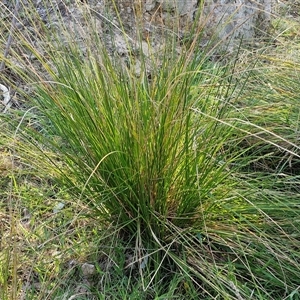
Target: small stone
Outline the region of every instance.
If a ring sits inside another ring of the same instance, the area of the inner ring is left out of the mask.
[[[81,267],[82,273],[84,278],[90,277],[94,275],[95,275],[96,271],[96,269],[94,265],[92,264],[87,263],[83,263]]]
[[[151,11],[155,6],[156,5],[156,1],[152,0],[146,0],[145,6],[145,10],[147,11]]]

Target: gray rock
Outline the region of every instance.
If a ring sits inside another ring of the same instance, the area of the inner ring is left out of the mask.
[[[81,269],[83,277],[86,278],[90,277],[96,274],[96,269],[94,265],[92,264],[87,263],[83,263],[81,266]]]

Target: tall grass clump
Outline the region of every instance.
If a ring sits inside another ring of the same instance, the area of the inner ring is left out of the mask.
[[[69,17],[69,23],[63,20],[59,10],[50,29],[42,23],[39,16],[24,9],[28,22],[34,25],[28,34],[16,30],[16,38],[19,42],[11,50],[12,60],[5,58],[7,66],[19,75],[29,92],[19,91],[30,101],[24,105],[27,110],[18,121],[19,153],[40,172],[49,172],[57,184],[65,189],[70,197],[89,206],[91,216],[108,236],[112,225],[115,229],[112,237],[115,258],[120,249],[131,250],[131,259],[116,264],[127,279],[132,292],[135,280],[141,296],[147,291],[149,297],[178,294],[186,298],[215,299],[295,299],[299,296],[299,231],[298,191],[277,190],[278,185],[287,186],[283,175],[273,170],[258,171],[252,164],[265,156],[258,149],[262,142],[298,157],[296,149],[291,150],[278,140],[295,145],[293,141],[257,121],[249,108],[249,118],[242,118],[245,114],[241,102],[250,99],[245,96],[252,72],[235,73],[238,54],[228,63],[212,62],[211,52],[218,50],[214,40],[205,48],[199,49],[203,24],[193,27],[189,43],[178,48],[178,36],[167,31],[160,35],[163,42],[157,47],[142,38],[142,33],[138,29],[134,38],[126,33],[121,23],[117,25],[105,16],[108,35],[102,36],[92,11],[78,3],[81,24]],[[124,48],[122,54],[118,49],[121,38]],[[103,296],[104,288],[96,293]]]
[[[83,201],[88,202],[96,215],[109,222],[113,221],[124,228],[124,233],[140,241],[139,247],[153,248],[158,240],[164,246],[173,234],[166,224],[177,226],[183,230],[203,225],[203,211],[212,205],[210,198],[215,200],[227,194],[231,187],[225,154],[222,149],[226,139],[230,138],[231,128],[223,125],[218,120],[226,116],[226,98],[231,92],[231,75],[229,67],[212,67],[205,54],[193,55],[193,48],[183,50],[181,54],[176,53],[175,37],[166,37],[166,46],[157,53],[150,53],[148,58],[142,53],[138,58],[129,58],[129,68],[124,64],[121,58],[108,52],[95,30],[91,27],[84,38],[84,44],[90,45],[84,54],[73,36],[68,36],[67,43],[62,43],[59,39],[52,41],[47,50],[47,61],[32,49],[50,78],[38,78],[35,91],[34,102],[39,111],[40,134],[33,135],[37,146],[43,145],[42,154],[47,156],[44,146],[59,154],[59,161],[50,160],[59,171],[61,180]],[[136,75],[132,68],[137,59],[141,61],[141,73]],[[137,39],[137,51],[142,51],[142,42]],[[227,180],[228,184],[226,188],[218,186]],[[124,32],[127,47],[131,47]]]

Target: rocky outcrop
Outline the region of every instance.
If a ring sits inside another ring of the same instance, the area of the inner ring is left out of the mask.
[[[272,0],[240,0],[236,1],[228,0],[210,0],[205,2],[206,4],[204,5],[203,14],[207,21],[207,31],[211,28],[217,28],[219,32],[218,34],[221,39],[225,38],[228,36],[235,38],[239,38],[250,39],[256,36],[264,33],[268,29],[271,17],[273,5]]]
[[[128,29],[133,29],[139,23],[143,28],[145,35],[151,35],[162,29],[167,29],[179,34],[183,35],[189,32],[191,27],[194,22],[198,22],[203,28],[204,38],[203,43],[207,40],[211,40],[212,36],[216,36],[221,40],[229,39],[232,41],[242,38],[248,40],[253,38],[265,32],[268,28],[275,0],[192,0],[118,0],[115,7],[118,11],[124,26]]]

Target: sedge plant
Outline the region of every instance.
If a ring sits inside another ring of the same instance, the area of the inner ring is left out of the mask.
[[[250,164],[263,156],[255,147],[263,140],[266,144],[285,149],[277,140],[270,140],[267,136],[280,136],[250,118],[245,121],[239,115],[239,101],[244,99],[250,72],[244,77],[236,73],[236,55],[227,65],[211,60],[212,51],[218,51],[214,40],[205,48],[199,49],[199,41],[202,36],[202,25],[192,27],[191,41],[178,50],[178,36],[167,31],[161,37],[163,41],[159,48],[152,45],[150,40],[144,40],[139,25],[134,39],[127,33],[121,23],[117,25],[107,17],[100,16],[107,21],[110,34],[104,38],[98,28],[94,12],[77,3],[83,17],[82,24],[65,22],[59,12],[56,16],[58,28],[43,26],[36,14],[27,14],[28,21],[35,21],[34,34],[39,39],[39,47],[21,31],[16,32],[16,37],[22,42],[12,50],[12,56],[21,62],[14,68],[14,62],[6,59],[7,65],[12,68],[32,90],[28,99],[34,116],[28,114],[20,135],[25,160],[27,153],[36,153],[35,160],[30,157],[30,164],[37,168],[51,171],[54,180],[79,202],[89,206],[91,217],[100,222],[103,231],[112,224],[116,228],[113,245],[119,237],[128,249],[133,249],[130,260],[118,264],[115,271],[130,277],[130,285],[135,294],[134,281],[138,282],[137,294],[159,297],[153,290],[159,286],[160,295],[179,295],[204,299],[286,299],[297,296],[299,267],[299,231],[296,225],[299,220],[297,206],[297,192],[291,190],[287,201],[287,194],[275,188],[274,180],[286,185],[277,173],[259,172]],[[127,50],[125,57],[115,50],[121,37]],[[21,68],[23,53],[27,53],[26,68]],[[246,142],[253,136],[260,141],[253,145]],[[101,289],[96,292],[101,298],[105,292]],[[257,129],[266,134],[261,137]],[[289,154],[298,155],[293,149]],[[122,19],[116,10],[117,19]],[[289,137],[281,137],[285,142]]]

